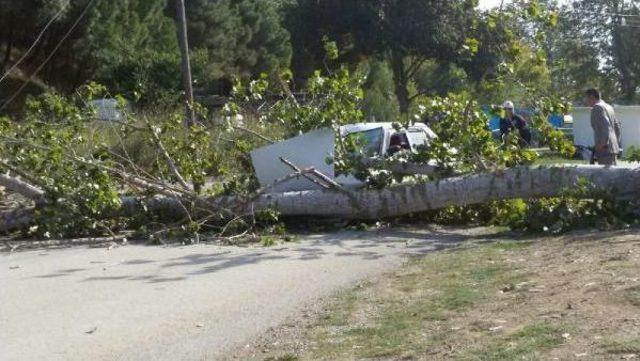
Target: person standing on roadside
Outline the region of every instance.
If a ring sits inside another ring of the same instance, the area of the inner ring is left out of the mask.
[[[602,165],[609,166],[617,164],[616,158],[620,152],[621,148],[621,144],[619,139],[621,130],[618,120],[616,119],[613,107],[602,100],[600,92],[596,89],[588,89],[585,93],[585,100],[587,105],[592,107],[591,116],[591,123],[594,133],[594,153],[598,163]]]

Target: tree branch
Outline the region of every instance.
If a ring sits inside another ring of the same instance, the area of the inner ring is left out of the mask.
[[[307,174],[314,172],[302,173],[301,169],[283,157],[279,157],[280,161],[291,168],[294,172],[301,173],[302,176],[308,180],[321,187],[326,189],[330,188],[330,186],[317,180]],[[310,168],[307,170],[314,170],[314,168]]]
[[[407,68],[406,76],[408,79],[414,76],[417,71],[419,71],[423,64],[426,62],[427,58],[422,58],[416,61],[414,61],[410,66],[408,70]]]
[[[0,185],[29,199],[37,202],[41,201],[45,194],[43,190],[20,179],[4,174],[0,174]]]
[[[164,146],[155,129],[151,124],[146,117],[142,117],[148,128],[151,133],[154,142],[161,153],[170,170],[176,178],[179,184],[186,190],[190,190],[191,188],[187,183],[184,178],[181,174],[176,165]]]
[[[272,144],[276,143],[275,141],[256,132],[252,130],[245,127],[239,126],[233,126],[234,129],[242,131],[248,133],[261,139],[264,141],[265,141]]]

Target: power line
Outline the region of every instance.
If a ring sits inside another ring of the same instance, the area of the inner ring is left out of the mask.
[[[64,35],[62,39],[58,42],[52,51],[49,55],[21,86],[9,99],[0,106],[0,111],[4,110],[24,89],[31,81],[35,75],[37,75],[51,59],[64,42],[72,33],[96,1],[97,0],[91,0],[83,10],[79,16],[68,31]]]
[[[21,57],[17,62],[13,64],[11,68],[0,78],[0,83],[6,79],[10,74],[16,68],[21,64],[35,47],[40,41],[45,33],[48,29],[62,14],[66,9],[70,3],[68,0],[59,11],[49,21],[41,31],[35,40],[25,53]]]

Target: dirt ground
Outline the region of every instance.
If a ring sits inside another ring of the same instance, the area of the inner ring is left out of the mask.
[[[310,308],[232,355],[231,359],[276,360],[355,359],[402,360],[640,360],[640,229],[612,232],[582,232],[556,237],[501,236],[469,241],[458,248],[414,259],[403,267],[380,278],[339,293],[327,301]]]

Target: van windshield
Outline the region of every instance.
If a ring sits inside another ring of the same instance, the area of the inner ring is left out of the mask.
[[[418,151],[420,147],[425,146],[428,144],[428,140],[427,135],[424,131],[420,130],[410,130],[407,132],[407,136],[409,140],[412,150],[417,151]]]
[[[357,143],[362,149],[363,153],[369,156],[379,155],[382,145],[383,136],[384,132],[382,127],[369,130],[351,133],[346,136],[348,140],[354,139]]]

